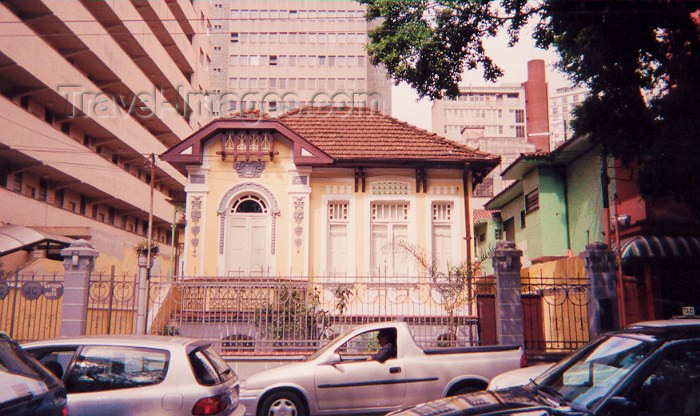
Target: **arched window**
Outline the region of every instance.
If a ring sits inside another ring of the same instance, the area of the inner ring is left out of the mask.
[[[236,200],[232,206],[231,213],[259,213],[264,214],[268,212],[267,207],[264,200],[254,195],[245,195]]]

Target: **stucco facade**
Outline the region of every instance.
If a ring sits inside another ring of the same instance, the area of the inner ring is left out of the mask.
[[[524,154],[504,171],[504,178],[516,181],[509,187],[486,204],[487,209],[500,210],[504,239],[514,241],[523,252],[523,265],[528,266],[534,261],[539,262],[549,257],[575,255],[583,251],[588,243],[602,240],[602,194],[599,180],[601,168],[600,154],[587,138],[580,137],[550,153],[540,153]]]
[[[164,154],[163,158],[187,173],[187,225],[185,235],[185,276],[253,277],[258,276],[331,276],[351,279],[356,276],[417,276],[422,272],[416,260],[403,246],[417,247],[443,264],[455,265],[467,258],[467,245],[471,240],[471,209],[465,202],[471,199],[473,170],[493,169],[498,159],[482,153],[469,157],[460,156],[439,162],[441,156],[431,152],[401,162],[401,157],[359,158],[333,156],[335,149],[321,139],[308,139],[301,121],[272,119],[263,121],[249,129],[239,120],[215,121],[187,141]],[[234,155],[225,147],[230,133],[236,139],[243,137],[271,140],[267,148],[273,150],[256,156],[245,152]],[[379,118],[383,125],[420,134],[421,140],[432,141],[463,152],[469,150],[384,116],[375,115],[362,117]],[[342,131],[342,125],[354,116],[327,120],[326,129]],[[346,143],[361,150],[370,143]],[[406,144],[407,154],[416,145]],[[286,130],[296,122],[293,130]]]

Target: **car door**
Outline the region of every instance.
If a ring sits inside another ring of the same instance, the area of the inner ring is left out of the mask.
[[[114,346],[85,346],[79,350],[72,366],[64,376],[64,380],[68,393],[68,409],[71,416],[93,415],[97,413],[101,416],[114,416],[130,414],[144,414],[153,413],[157,414],[162,412],[161,401],[164,390],[158,385],[165,379],[169,361],[169,352],[162,350],[145,348]]]
[[[376,338],[377,330],[362,333],[354,337],[340,347],[337,351],[341,357],[341,362],[320,365],[315,368],[315,388],[317,404],[321,411],[328,412],[346,410],[375,409],[382,409],[398,407],[402,405],[405,399],[406,390],[404,362],[401,351],[397,351],[397,358],[391,358],[383,363],[370,359],[372,353],[378,349]]]

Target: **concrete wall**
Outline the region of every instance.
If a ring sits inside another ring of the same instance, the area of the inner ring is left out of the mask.
[[[107,273],[111,271],[112,264],[116,267],[115,271],[118,276],[123,273],[132,274],[138,272],[137,259],[134,246],[145,237],[141,235],[130,232],[54,206],[5,189],[0,187],[0,198],[3,202],[0,206],[0,220],[9,223],[37,227],[74,227],[78,229],[85,229],[89,234],[89,240],[100,253],[95,262],[94,271]],[[31,263],[22,272],[63,272],[62,262],[43,259],[32,263],[30,257],[24,259],[12,261],[15,265]],[[153,266],[153,275],[170,273],[171,265],[170,247],[165,244],[160,244],[160,253]],[[21,205],[21,210],[13,209]]]

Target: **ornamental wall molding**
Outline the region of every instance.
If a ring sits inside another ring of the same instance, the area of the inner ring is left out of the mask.
[[[251,162],[234,162],[234,168],[236,171],[239,178],[260,178],[262,173],[265,168],[265,163],[261,161],[255,161]]]
[[[193,257],[197,257],[197,249],[199,244],[199,240],[198,236],[201,230],[199,223],[202,216],[202,196],[191,197],[191,210],[190,217],[192,221],[191,230],[192,236],[191,243],[193,247]]]
[[[297,253],[300,253],[300,249],[303,242],[301,236],[303,232],[303,228],[302,224],[304,219],[304,197],[294,197],[294,220],[296,224],[294,231],[296,237],[295,240],[295,244],[297,248]]]

